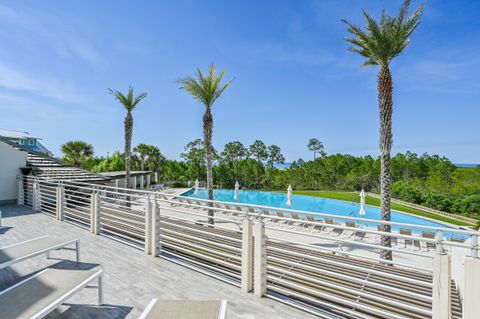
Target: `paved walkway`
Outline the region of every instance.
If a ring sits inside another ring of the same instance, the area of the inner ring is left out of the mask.
[[[77,319],[102,318],[106,319],[119,318],[137,318],[151,298],[178,299],[228,299],[228,318],[250,319],[283,318],[317,318],[304,312],[267,298],[258,299],[251,294],[243,294],[239,288],[194,271],[163,259],[149,257],[139,250],[102,236],[92,235],[86,230],[64,222],[60,222],[43,214],[33,214],[29,208],[6,205],[0,207],[2,211],[4,228],[0,228],[0,247],[47,234],[67,238],[80,238],[82,262],[80,266],[75,263],[63,260],[64,258],[74,260],[74,251],[60,251],[51,253],[51,259],[47,259],[43,256],[37,257],[0,271],[0,286],[2,290],[34,272],[50,266],[69,268],[89,268],[101,265],[105,272],[105,307],[92,306],[96,299],[96,289],[86,289],[70,299],[69,304],[61,306],[47,318],[67,318]]]

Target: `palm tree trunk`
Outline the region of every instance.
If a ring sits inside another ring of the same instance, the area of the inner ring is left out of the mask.
[[[388,65],[382,66],[378,78],[378,95],[380,119],[380,138],[379,142],[381,165],[380,185],[381,189],[381,219],[385,221],[390,221],[391,215],[390,207],[391,191],[390,154],[393,142],[392,129],[392,118],[393,104],[392,95],[393,91],[392,78]],[[380,258],[387,260],[392,260],[392,251],[388,250],[380,250]],[[381,241],[382,247],[391,247],[391,236],[382,236]],[[389,233],[391,230],[391,225],[382,225],[381,230]]]
[[[132,112],[127,112],[127,114],[124,121],[125,129],[125,173],[126,189],[130,188],[130,172],[131,152],[131,143],[133,127],[133,117],[131,113]],[[126,206],[130,208],[130,198],[128,195],[126,198]]]
[[[207,170],[207,191],[209,200],[213,200],[213,182],[212,147],[213,121],[213,117],[211,111],[211,106],[206,105],[206,109],[203,117],[203,121],[204,139],[206,160]],[[208,223],[214,225],[214,213],[212,209],[208,209]],[[212,203],[207,204],[212,208]]]

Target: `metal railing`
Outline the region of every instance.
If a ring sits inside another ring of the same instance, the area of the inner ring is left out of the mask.
[[[454,249],[464,249],[471,260],[478,261],[478,232],[444,227],[438,227],[374,220],[363,218],[244,204],[204,200],[171,194],[76,182],[55,183],[30,177],[21,177],[18,181],[20,203],[59,219],[88,229],[93,233],[106,236],[143,250],[154,257],[159,256],[195,269],[240,287],[246,292],[253,290],[256,296],[267,296],[320,315],[327,312],[340,318],[431,318],[447,310],[452,318],[462,318],[462,301],[443,261]],[[397,231],[385,232],[374,226],[389,225],[393,229],[406,229],[415,230],[408,234]],[[377,255],[381,249],[393,252],[393,261],[382,259]],[[389,236],[395,244],[391,247],[382,247],[379,238]],[[447,294],[448,308],[444,309],[435,301]],[[464,308],[470,292],[467,286],[462,293]],[[436,279],[440,275],[442,286]],[[421,236],[422,232],[430,235]]]

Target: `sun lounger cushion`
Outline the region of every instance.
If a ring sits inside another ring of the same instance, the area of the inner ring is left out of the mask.
[[[83,288],[101,274],[101,270],[97,269],[85,270],[48,269],[28,278],[21,282],[0,292],[0,309],[2,318],[20,319],[41,318],[50,312],[70,297],[76,292]]]
[[[55,237],[49,236],[44,236],[3,248],[0,248],[0,269],[8,266],[12,264],[47,252],[74,243],[79,240],[73,239],[67,240]]]
[[[149,304],[140,318],[143,319],[221,319],[226,318],[226,301],[203,301],[181,300],[158,300],[154,299]]]

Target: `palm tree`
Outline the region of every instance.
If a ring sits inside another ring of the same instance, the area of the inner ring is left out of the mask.
[[[220,72],[218,76],[215,74],[216,70],[213,64],[210,67],[208,74],[203,74],[199,68],[197,68],[197,74],[196,78],[192,77],[183,78],[177,81],[181,84],[180,90],[182,89],[189,93],[195,99],[202,103],[205,107],[205,111],[203,117],[203,128],[204,142],[207,170],[207,191],[209,200],[213,200],[213,165],[212,161],[213,149],[212,145],[213,123],[212,107],[214,103],[229,86],[232,83],[233,79],[225,83],[221,84],[225,71]],[[214,221],[213,218],[209,218],[208,223],[213,225]],[[213,217],[213,210],[209,210],[208,215]]]
[[[133,119],[132,112],[136,107],[147,95],[147,93],[142,93],[135,97],[134,94],[134,88],[130,85],[127,95],[125,95],[118,91],[112,89],[108,89],[109,91],[119,102],[126,109],[127,113],[124,120],[125,136],[124,134],[125,144],[125,175],[126,187],[129,188],[131,159],[131,144],[133,129]]]
[[[69,141],[61,146],[61,150],[63,154],[63,160],[68,163],[76,166],[77,167],[81,167],[83,161],[90,158],[94,155],[94,149],[92,145],[87,143],[83,141]]]
[[[133,152],[137,154],[140,160],[141,164],[141,171],[144,171],[145,169],[145,163],[148,155],[150,151],[150,147],[152,146],[145,144],[142,143],[133,148]]]
[[[392,129],[392,111],[393,107],[392,92],[392,77],[389,66],[391,61],[402,53],[409,43],[409,37],[419,25],[424,6],[419,7],[411,16],[407,17],[411,0],[405,0],[400,9],[398,16],[394,17],[389,16],[384,10],[378,22],[366,12],[362,11],[366,21],[366,32],[358,26],[345,20],[341,20],[348,25],[347,31],[354,36],[345,40],[352,44],[350,50],[359,54],[367,59],[362,66],[379,66],[378,83],[378,96],[380,120],[380,136],[379,143],[381,162],[381,218],[386,221],[390,221],[390,199],[391,185],[390,162],[390,154],[393,142]],[[383,249],[380,253],[381,259],[392,260],[392,251]],[[391,247],[391,237],[382,236],[381,243],[383,247]],[[390,225],[383,225],[382,230],[386,232],[392,231]]]

